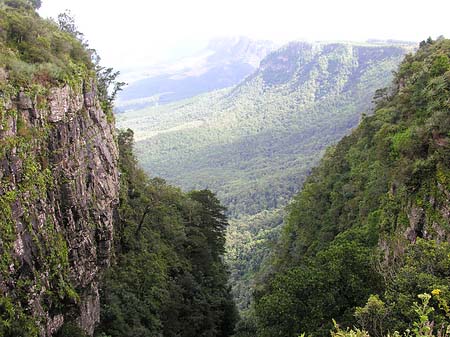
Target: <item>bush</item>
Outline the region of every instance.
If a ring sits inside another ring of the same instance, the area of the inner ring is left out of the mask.
[[[68,322],[67,324],[66,322],[58,332],[55,337],[88,337],[88,336],[77,324],[72,322]]]

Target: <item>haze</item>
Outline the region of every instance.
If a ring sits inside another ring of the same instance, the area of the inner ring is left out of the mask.
[[[260,39],[269,39],[281,42],[297,39],[312,40],[343,40],[364,41],[370,38],[420,41],[430,36],[434,38],[440,35],[450,37],[450,26],[447,18],[450,8],[450,2],[442,0],[416,1],[358,1],[354,0],[340,1],[327,0],[303,1],[278,0],[274,1],[248,0],[229,0],[225,1],[195,0],[188,1],[178,0],[151,1],[131,0],[126,1],[96,0],[44,0],[40,13],[46,17],[53,17],[67,9],[71,10],[80,29],[93,46],[101,53],[104,65],[109,65],[121,70],[144,65],[149,65],[178,58],[202,47],[213,37],[242,35]]]

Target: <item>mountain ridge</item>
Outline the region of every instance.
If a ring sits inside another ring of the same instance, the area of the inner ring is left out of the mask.
[[[233,38],[218,38],[210,41],[207,47],[194,55],[178,61],[173,64],[158,70],[154,74],[133,82],[119,94],[117,104],[118,112],[127,109],[135,109],[139,107],[157,104],[164,104],[190,97],[206,92],[227,87],[236,84],[258,67],[260,60],[277,45],[272,41],[258,40],[252,40],[246,37],[235,37]]]

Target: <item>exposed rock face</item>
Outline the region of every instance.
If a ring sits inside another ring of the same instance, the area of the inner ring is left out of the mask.
[[[0,220],[3,233],[0,229],[0,254],[5,262],[0,265],[0,291],[21,304],[24,310],[39,320],[42,337],[50,337],[67,321],[75,322],[91,336],[99,319],[99,299],[98,284],[101,271],[110,264],[113,244],[113,223],[119,188],[117,163],[118,153],[113,135],[114,127],[101,109],[97,97],[94,81],[77,86],[47,89],[43,92],[32,93],[19,90],[1,101],[0,112]],[[0,70],[0,78],[7,79],[7,74]],[[21,298],[20,291],[25,291],[28,296]]]
[[[396,234],[381,238],[379,242],[379,248],[383,252],[384,258],[380,265],[385,275],[389,270],[392,271],[392,266],[403,256],[408,244],[416,242],[417,238],[422,238],[439,242],[450,242],[450,233],[448,225],[441,225],[450,223],[450,189],[440,181],[438,172],[437,182],[433,181],[434,187],[430,189],[430,193],[424,198],[419,200],[419,205],[417,200],[404,201],[407,202],[401,212],[404,214],[403,220],[399,222]],[[390,190],[392,194],[395,194],[396,187],[393,185]]]
[[[450,208],[449,210],[450,201],[449,190],[438,182],[433,194],[424,200],[425,206],[410,205],[407,210],[407,216],[409,221],[409,225],[404,233],[405,238],[410,242],[415,242],[416,238],[419,237],[436,240],[439,242],[450,241],[450,235],[448,227],[440,225],[436,219],[441,219],[443,223],[450,224]]]

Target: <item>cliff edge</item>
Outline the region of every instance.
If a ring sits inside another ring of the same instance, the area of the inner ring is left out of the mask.
[[[23,5],[12,6],[0,4],[0,239],[0,332],[14,335],[15,326],[27,331],[27,336],[51,336],[65,324],[72,324],[92,335],[100,314],[98,284],[101,271],[110,264],[113,244],[113,221],[118,198],[118,153],[114,136],[114,123],[101,108],[95,72],[86,51],[75,37],[59,29],[55,23],[42,19],[33,11]],[[38,48],[36,54],[31,48]]]

